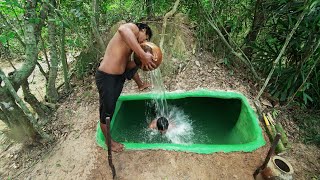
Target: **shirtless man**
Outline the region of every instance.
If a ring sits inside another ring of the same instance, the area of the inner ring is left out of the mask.
[[[152,59],[157,59],[151,53],[145,53],[139,44],[150,39],[152,36],[152,31],[148,25],[140,23],[135,24],[131,23],[127,23],[120,26],[118,30],[110,41],[106,49],[104,56],[96,73],[96,84],[99,92],[100,112],[100,126],[106,140],[105,142],[107,145],[107,132],[111,129],[107,129],[106,124],[106,118],[109,117],[111,121],[114,112],[116,103],[122,91],[125,79],[132,79],[138,68],[133,61],[129,61],[131,55],[133,51],[137,54],[142,64],[140,68],[148,70],[152,70],[157,66],[152,61]],[[124,148],[122,144],[111,139],[111,150],[115,152],[123,151]]]

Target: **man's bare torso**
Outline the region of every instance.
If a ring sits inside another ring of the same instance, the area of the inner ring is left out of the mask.
[[[123,74],[125,70],[132,51],[122,38],[119,32],[116,32],[116,33],[110,41],[106,49],[106,51],[102,61],[98,69],[109,74]]]

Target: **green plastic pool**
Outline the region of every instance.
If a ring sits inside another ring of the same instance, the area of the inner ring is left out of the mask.
[[[147,128],[146,115],[146,111],[148,111],[148,104],[153,97],[153,93],[137,94],[127,94],[121,95],[117,103],[116,109],[111,124],[111,134],[113,139],[124,144],[126,150],[132,150],[157,149],[182,151],[209,154],[215,152],[228,152],[239,151],[250,152],[257,149],[265,144],[263,137],[262,131],[258,123],[256,115],[245,97],[240,93],[220,91],[196,90],[197,91],[179,92],[174,92],[166,93],[166,98],[169,105],[177,107],[183,110],[192,120],[192,127],[194,125],[195,133],[192,144],[176,144],[160,140],[146,141],[145,135],[141,134],[141,130]],[[101,131],[98,123],[96,135],[96,139],[99,146],[106,148],[104,141],[104,137]]]

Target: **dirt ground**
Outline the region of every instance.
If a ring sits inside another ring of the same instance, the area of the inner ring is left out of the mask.
[[[112,179],[112,174],[107,162],[107,151],[98,147],[95,141],[95,130],[98,117],[98,95],[95,85],[93,75],[80,85],[76,87],[73,93],[61,104],[48,129],[56,138],[56,142],[52,144],[43,143],[25,148],[18,144],[7,146],[0,151],[0,179],[94,179]],[[269,142],[267,145],[251,153],[238,152],[234,153],[215,153],[207,155],[191,153],[159,150],[129,151],[118,153],[113,153],[113,161],[117,174],[117,179],[245,179],[253,179],[252,174],[257,167],[262,164],[269,147]],[[169,75],[164,79],[167,91],[182,90],[190,90],[200,88],[205,88],[214,90],[237,91],[244,94],[252,105],[252,100],[257,93],[255,86],[246,75],[236,71],[231,71],[207,54],[197,54],[186,63],[173,70],[174,74]],[[293,166],[295,179],[310,179],[320,175],[320,151],[317,147],[296,142],[292,142],[292,149],[283,155]],[[136,86],[133,81],[128,81],[125,85],[124,93],[137,93]],[[148,80],[146,72],[141,74],[144,80]],[[201,56],[201,62],[197,61]],[[266,142],[269,139],[265,136]]]

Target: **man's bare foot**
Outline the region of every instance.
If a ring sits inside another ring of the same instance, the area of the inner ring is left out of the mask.
[[[111,150],[114,152],[120,152],[124,150],[124,145],[115,141],[111,140]]]
[[[138,86],[139,91],[142,91],[152,86],[148,83],[143,83],[143,84]]]

